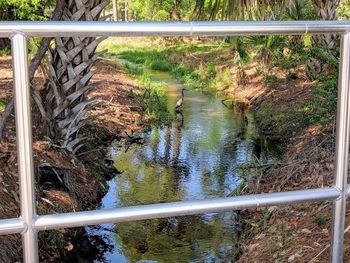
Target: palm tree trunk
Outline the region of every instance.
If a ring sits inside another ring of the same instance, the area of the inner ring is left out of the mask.
[[[340,0],[312,0],[313,6],[318,17],[322,20],[336,20],[337,16],[336,10],[339,5]],[[329,54],[329,55],[333,56],[337,55],[335,51],[339,39],[336,35],[332,34],[325,35],[316,35],[312,36],[312,47],[318,47],[325,48]],[[307,75],[309,79],[313,80],[321,73],[327,71],[327,65],[323,63],[319,60],[314,57],[309,60],[307,67]]]
[[[88,95],[96,86],[96,84],[88,84],[94,73],[90,70],[101,53],[95,53],[96,46],[105,38],[81,37],[75,37],[59,37],[55,38],[55,45],[54,49],[50,48],[50,52],[51,61],[48,68],[49,78],[42,95],[45,106],[47,130],[47,135],[56,141],[60,141],[63,147],[70,151],[75,152],[81,147],[83,138],[79,137],[79,130],[90,121],[84,116],[97,102],[93,99],[89,99]],[[66,5],[63,11],[63,20],[70,21],[76,21],[81,20],[94,21],[99,20],[101,11],[108,5],[108,0],[90,0],[84,1],[66,0]]]

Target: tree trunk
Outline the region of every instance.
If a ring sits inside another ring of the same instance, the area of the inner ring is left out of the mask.
[[[112,0],[113,4],[113,13],[114,21],[118,21],[118,0]]]
[[[312,0],[313,6],[318,17],[322,20],[336,20],[337,18],[336,10],[339,4],[340,0]],[[312,44],[313,48],[318,47],[325,48],[330,56],[336,56],[335,49],[338,43],[339,38],[334,34],[327,34],[325,35],[316,35],[312,36]],[[314,80],[320,74],[327,71],[327,65],[323,63],[319,60],[314,57],[309,60],[307,66],[307,70],[306,72],[309,79]]]
[[[127,22],[129,20],[128,15],[128,8],[129,8],[128,4],[128,0],[125,0],[124,5],[124,20]]]
[[[49,65],[49,79],[45,87],[42,97],[45,102],[45,110],[47,118],[46,124],[47,128],[47,135],[56,141],[60,141],[64,148],[75,153],[83,144],[81,143],[83,139],[79,135],[79,130],[90,121],[84,116],[97,102],[93,99],[88,99],[88,95],[96,86],[96,84],[88,84],[94,73],[90,71],[92,67],[101,53],[95,53],[96,46],[106,38],[77,37],[59,37],[55,38],[55,48],[50,50],[51,61]],[[65,0],[66,4],[62,18],[66,21],[76,21],[81,20],[94,21],[99,20],[101,11],[107,6],[108,0],[90,0],[86,1],[72,0]]]
[[[192,20],[203,20],[205,14],[204,9],[205,5],[205,1],[203,0],[196,0],[196,3],[191,16],[192,18]]]

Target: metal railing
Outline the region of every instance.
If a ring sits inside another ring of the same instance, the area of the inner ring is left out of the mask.
[[[4,219],[0,220],[0,235],[20,233],[22,237],[23,249],[23,258],[26,263],[38,262],[38,231],[70,227],[75,227],[96,224],[169,217],[203,213],[245,209],[250,208],[303,203],[329,200],[333,200],[333,218],[331,240],[331,262],[342,262],[343,258],[344,231],[346,198],[350,193],[350,188],[347,183],[349,142],[350,62],[350,22],[326,21],[309,21],[285,22],[211,22],[145,23],[85,22],[0,22],[0,37],[11,37],[13,62],[16,115],[17,143],[20,188],[20,202],[21,214],[19,218]],[[32,152],[32,134],[30,96],[30,92],[28,76],[27,37],[91,36],[219,36],[279,34],[283,35],[323,34],[332,33],[341,34],[341,52],[340,59],[337,116],[335,172],[333,187],[274,193],[251,195],[195,201],[185,201],[120,208],[47,215],[37,215],[35,204],[34,166]]]

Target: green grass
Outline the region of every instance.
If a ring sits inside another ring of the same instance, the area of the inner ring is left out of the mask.
[[[155,124],[159,125],[171,123],[173,116],[169,111],[167,107],[168,103],[165,89],[163,84],[156,83],[152,83],[150,77],[151,77],[151,73],[149,68],[142,65],[133,65],[125,61],[122,66],[127,69],[129,74],[138,81],[141,85],[145,87],[144,91],[141,93],[135,93],[131,90],[129,95],[133,97],[145,106],[139,110],[141,115],[148,115],[150,118],[150,124]],[[136,61],[135,57],[129,54],[134,54],[131,52],[126,53],[131,57],[128,61],[135,63]],[[141,58],[137,61],[146,61]]]
[[[136,64],[141,64],[148,69],[155,70],[166,71],[170,71],[172,70],[172,66],[171,64],[166,57],[165,52],[164,54],[161,50],[151,49],[143,49],[139,50],[129,50],[123,51],[117,54],[119,58],[124,59]]]
[[[195,44],[178,43],[175,45],[154,44],[154,42],[146,40],[140,44],[140,41],[131,42],[112,40],[103,43],[100,49],[108,49],[107,56],[111,57],[116,56],[121,59],[131,62],[138,65],[143,68],[137,70],[128,68],[132,74],[139,76],[150,70],[156,70],[168,72],[183,82],[183,84],[189,88],[207,90],[227,87],[232,83],[229,69],[218,70],[217,66],[221,61],[215,56],[207,61],[204,60],[200,62],[200,66],[192,62],[191,56],[195,58],[204,54],[210,55],[211,52],[227,52],[229,45],[223,45],[222,42],[214,42],[207,44]]]
[[[45,248],[46,251],[56,251],[60,250],[64,248],[65,242],[64,235],[58,231],[54,230],[50,230],[52,231],[47,231],[40,233],[40,237],[44,248]]]

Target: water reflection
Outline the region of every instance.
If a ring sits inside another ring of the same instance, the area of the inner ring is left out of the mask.
[[[188,91],[185,97],[182,112],[174,113],[175,104],[181,95],[181,86],[164,73],[154,72],[153,81],[164,81],[168,91],[168,109],[176,115],[172,124],[165,127],[153,127],[149,134],[144,134],[145,145],[132,145],[126,152],[123,144],[117,143],[111,147],[115,165],[123,173],[109,182],[110,190],[101,203],[101,208],[130,206],[182,200],[191,200],[227,196],[242,182],[239,166],[258,158],[267,161],[274,159],[274,153],[267,152],[266,143],[257,132],[251,115],[235,114],[224,106],[218,98],[210,97],[194,91]],[[230,212],[190,216],[105,225],[101,228],[86,228],[90,235],[103,235],[105,240],[113,249],[103,254],[103,259],[95,262],[229,262],[235,251],[235,214]]]

